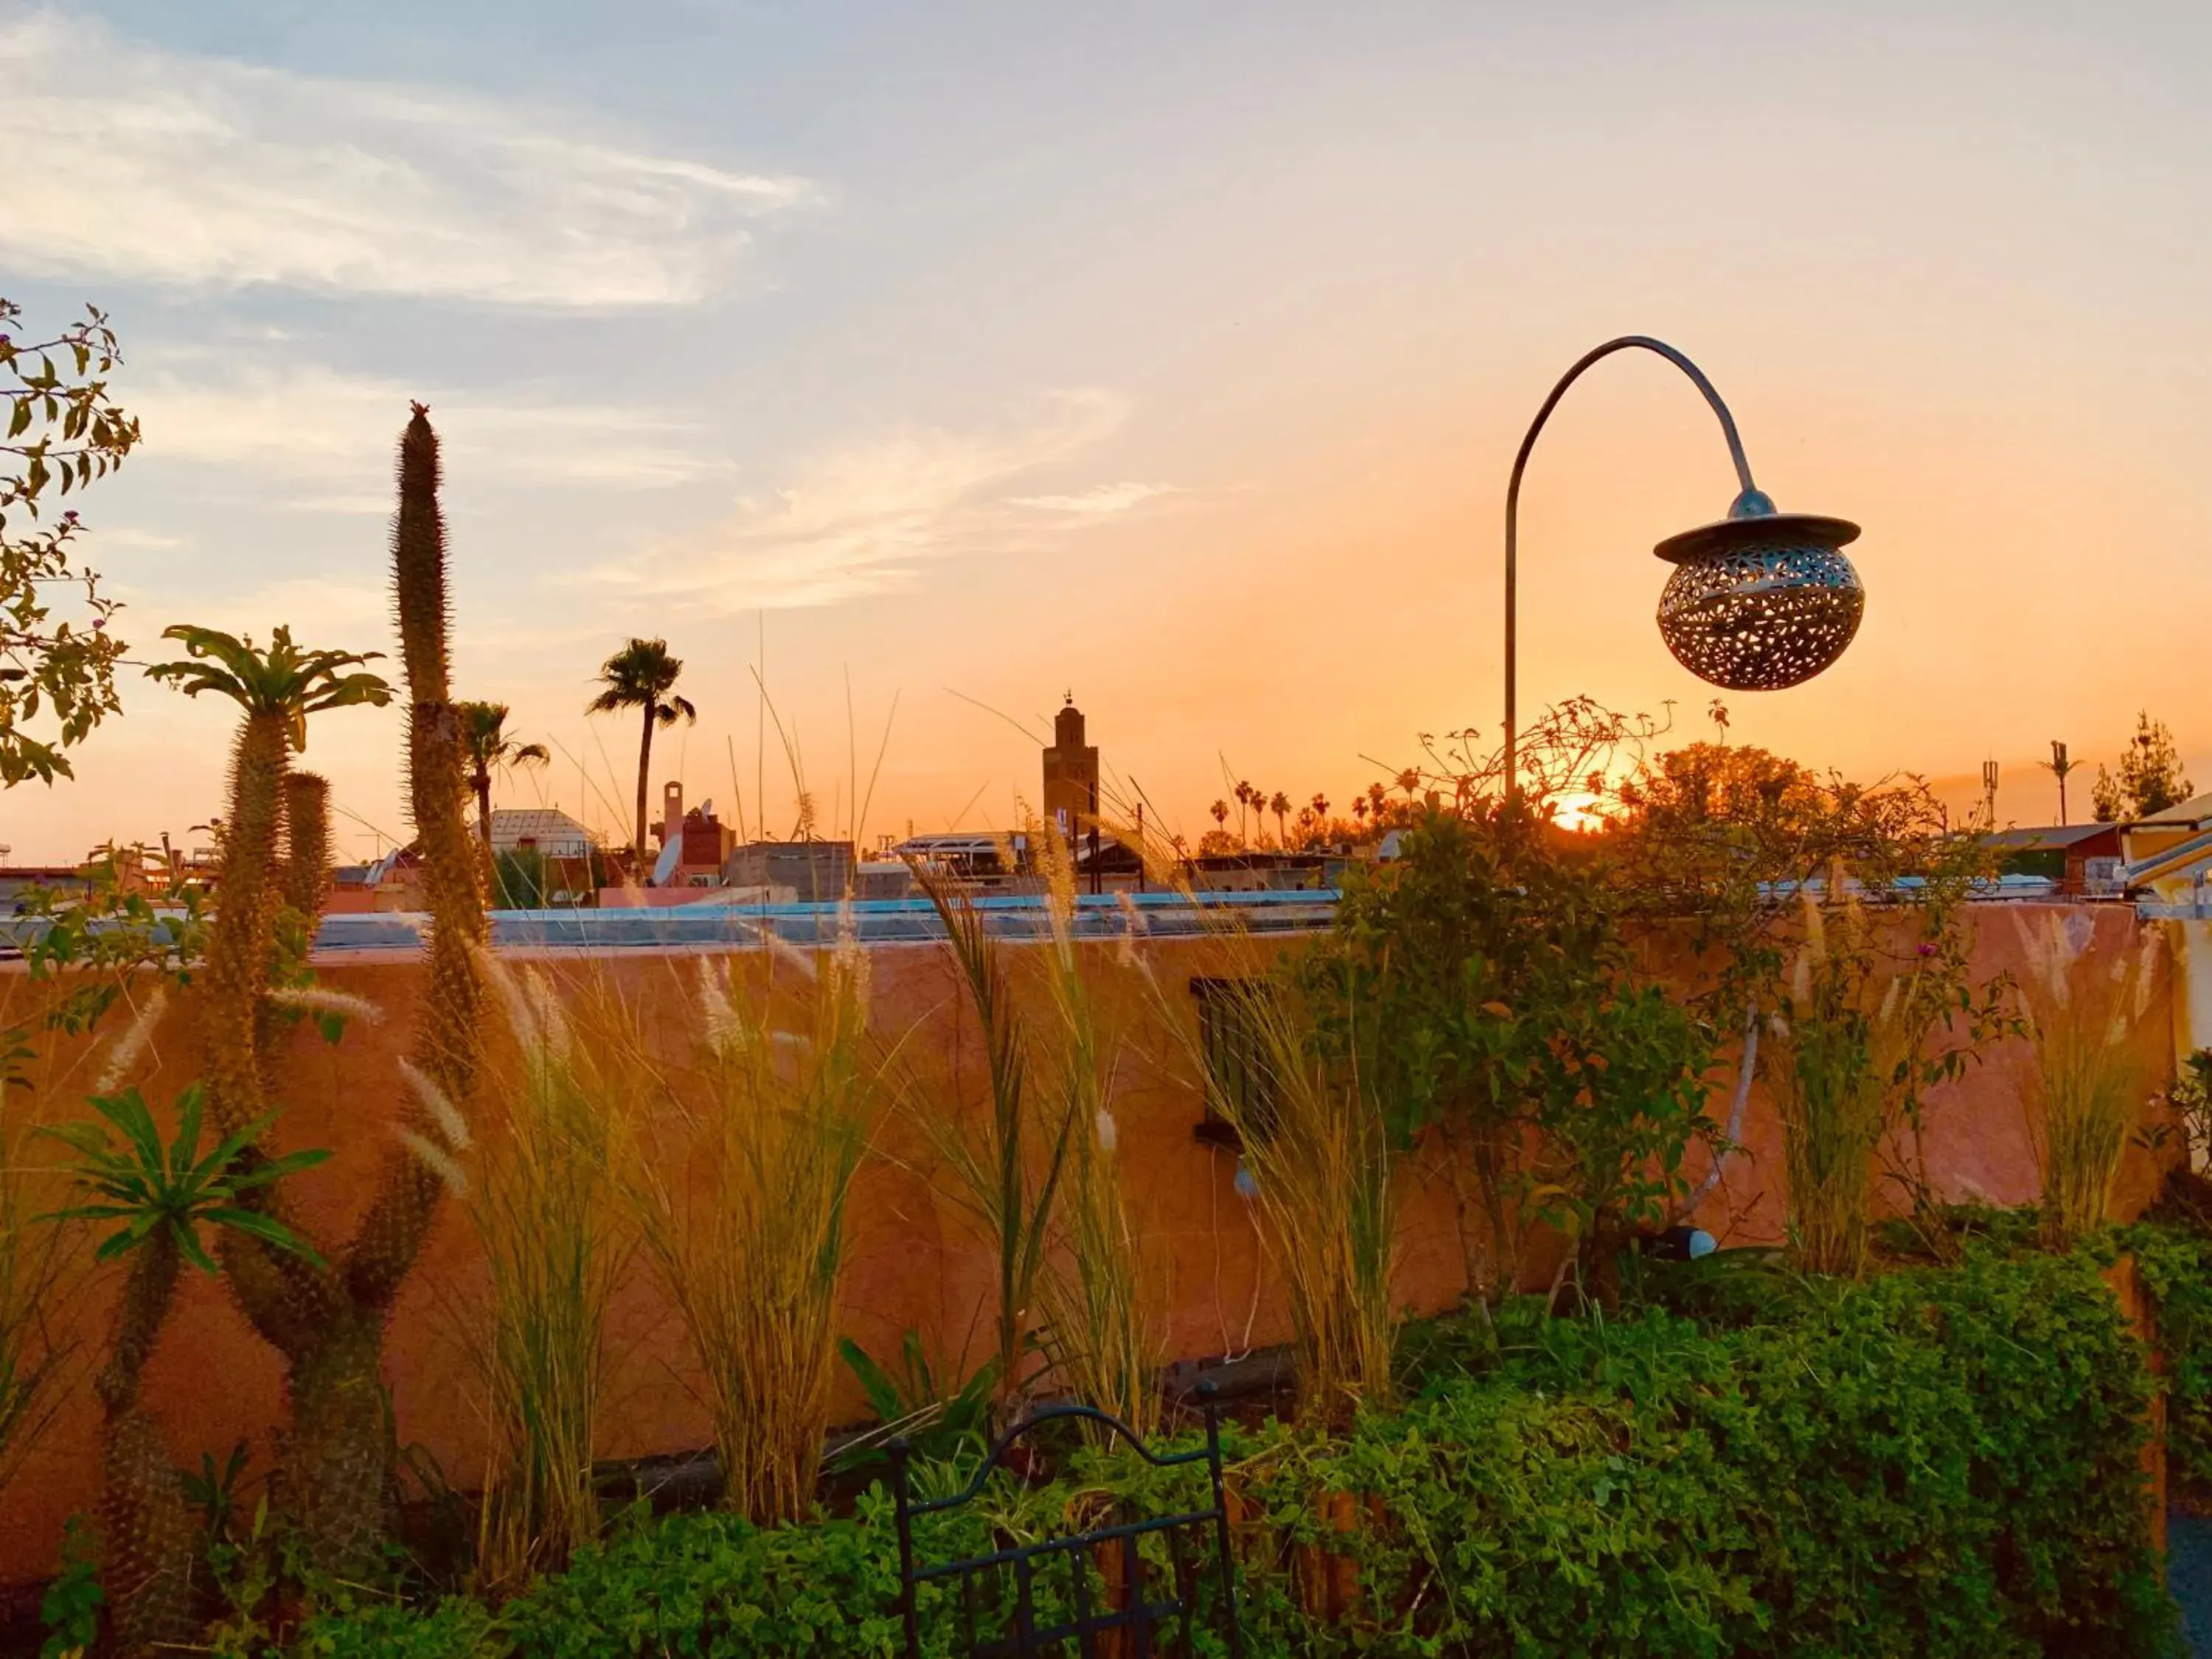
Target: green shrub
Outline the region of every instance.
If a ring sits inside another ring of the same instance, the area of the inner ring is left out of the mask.
[[[1863,1286],[1779,1279],[1761,1290],[1761,1320],[1702,1322],[1657,1306],[1624,1316],[1540,1321],[1502,1310],[1494,1347],[1431,1345],[1411,1405],[1328,1440],[1278,1427],[1226,1433],[1239,1501],[1260,1522],[1240,1529],[1240,1595],[1253,1659],[1308,1656],[2155,1656],[2172,1652],[2173,1622],[2148,1543],[2139,1456],[2151,1381],[2089,1255],[2008,1256],[1977,1244],[1957,1267],[1900,1270]],[[348,1645],[319,1632],[310,1653],[573,1659],[669,1654],[822,1659],[897,1653],[896,1553],[887,1504],[878,1492],[852,1518],[766,1532],[719,1515],[629,1525],[506,1608],[493,1634],[460,1603]],[[1154,1509],[1188,1500],[1188,1474],[1086,1451],[1054,1485],[998,1496],[989,1514],[940,1517],[924,1549],[934,1559],[1080,1522],[1117,1497]],[[2212,1332],[2211,1245],[2130,1235],[2162,1307]],[[1332,1624],[1302,1613],[1316,1543],[1354,1555],[1363,1586],[1354,1616]],[[2212,1343],[2175,1366],[2203,1421]],[[1347,1536],[1324,1528],[1322,1499],[1352,1493],[1363,1526]],[[941,1651],[953,1621],[926,1605],[923,1626]]]
[[[2166,1370],[2164,1382],[2167,1395],[2167,1463],[2172,1498],[2197,1510],[2212,1505],[2212,1239],[2189,1229],[2139,1226],[2124,1231],[2122,1242],[2133,1252],[2154,1308]]]

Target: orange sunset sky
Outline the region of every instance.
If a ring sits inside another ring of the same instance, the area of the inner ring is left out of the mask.
[[[865,833],[1007,823],[1038,787],[1034,743],[1071,687],[1106,758],[1195,836],[1224,775],[1342,802],[1427,730],[1498,724],[1502,492],[1520,432],[1560,370],[1611,334],[1656,333],[1697,358],[1733,405],[1761,484],[1781,506],[1858,520],[1866,623],[1839,665],[1799,690],[1729,698],[1733,737],[1862,776],[1912,768],[1976,793],[1983,759],[2001,762],[2000,819],[2051,822],[2047,740],[2072,744],[2075,817],[2142,707],[2171,723],[2200,783],[2212,787],[2200,621],[2212,608],[2212,15],[2199,6],[1987,4],[740,7],[686,3],[337,9],[143,3],[0,11],[16,184],[0,225],[0,289],[50,324],[89,298],[111,312],[130,359],[115,390],[144,419],[144,450],[82,506],[139,658],[179,620],[384,651],[391,447],[415,395],[446,437],[460,692],[513,703],[516,733],[558,745],[556,766],[502,788],[505,803],[555,802],[623,836],[635,766],[632,723],[582,717],[595,666],[631,632],[666,636],[702,720],[664,738],[654,774],[787,833],[794,793],[772,729],[757,755],[757,667],[797,738],[825,826],[842,830],[897,700]],[[1584,378],[1538,447],[1522,504],[1523,708],[1582,692],[1702,735],[1708,697],[1657,638],[1656,539],[1723,514],[1735,485],[1710,413],[1662,362],[1625,355]],[[219,809],[227,714],[132,678],[124,715],[78,753],[76,781],[0,798],[10,862],[76,859],[97,840],[179,836]],[[404,834],[397,710],[319,716],[305,763],[331,775],[353,854]]]

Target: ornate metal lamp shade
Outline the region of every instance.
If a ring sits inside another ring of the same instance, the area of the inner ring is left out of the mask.
[[[1861,533],[1856,524],[1827,516],[1778,513],[1763,493],[1749,489],[1738,497],[1726,520],[1668,538],[1654,552],[1676,566],[1658,602],[1657,624],[1671,652],[1686,668],[1712,684],[1735,690],[1771,690],[1797,685],[1828,668],[1850,643],[1862,620],[1865,596],[1858,574],[1841,549]]]

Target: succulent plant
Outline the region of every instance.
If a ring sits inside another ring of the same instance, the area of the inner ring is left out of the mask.
[[[129,1270],[94,1389],[101,1407],[101,1489],[98,1511],[100,1574],[112,1653],[147,1655],[186,1641],[192,1635],[190,1567],[198,1533],[153,1414],[142,1399],[143,1374],[172,1307],[183,1267],[217,1271],[202,1232],[234,1231],[270,1250],[319,1263],[300,1236],[249,1202],[249,1195],[329,1156],[317,1150],[269,1158],[253,1152],[269,1120],[250,1123],[201,1153],[202,1090],[195,1085],[177,1099],[177,1134],[165,1144],[151,1111],[135,1088],[91,1099],[100,1121],[60,1125],[45,1131],[76,1154],[64,1170],[75,1182],[79,1200],[46,1218],[113,1224],[94,1254],[99,1261],[129,1258]]]

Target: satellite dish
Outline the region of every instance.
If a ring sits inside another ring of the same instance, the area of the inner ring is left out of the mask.
[[[652,882],[654,886],[666,886],[674,876],[682,859],[683,839],[680,829],[665,842],[654,866]]]

